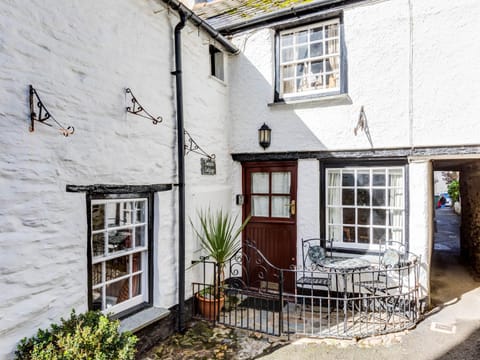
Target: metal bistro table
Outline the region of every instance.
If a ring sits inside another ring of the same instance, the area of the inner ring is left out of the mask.
[[[365,269],[371,266],[371,264],[368,260],[356,257],[326,257],[318,261],[318,265],[323,268],[340,275],[343,281],[343,289],[342,289],[344,301],[343,300],[344,323],[344,331],[347,332],[347,310],[348,290],[348,286],[347,279],[349,275],[353,275],[354,271],[359,270]],[[339,292],[338,277],[336,283],[337,293]],[[352,290],[353,288],[353,276],[352,277]]]

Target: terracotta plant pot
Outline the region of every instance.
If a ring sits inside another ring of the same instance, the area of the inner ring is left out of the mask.
[[[204,297],[197,293],[196,295],[198,306],[199,311],[202,316],[206,319],[210,320],[214,320],[218,315],[220,311],[223,307],[225,302],[225,297],[221,297],[216,299],[214,298],[210,299]]]

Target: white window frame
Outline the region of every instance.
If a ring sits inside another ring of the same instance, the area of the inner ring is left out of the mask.
[[[103,204],[106,208],[108,204],[127,203],[143,203],[144,215],[143,214],[144,221],[137,223],[134,216],[130,224],[108,227],[108,212],[104,210],[104,229],[93,230],[93,221],[91,221],[91,238],[90,236],[92,266],[90,270],[92,275],[92,301],[94,291],[99,289],[102,294],[102,301],[101,310],[105,313],[118,313],[148,301],[149,296],[148,291],[149,245],[148,220],[149,198],[140,197],[136,198],[100,199],[91,199],[91,211],[95,205]],[[143,226],[144,242],[143,246],[137,246],[135,237],[137,232],[132,231],[131,240],[132,246],[128,249],[109,253],[109,233],[120,230],[125,230],[129,229],[133,230]],[[119,304],[111,305],[107,304],[106,288],[110,284],[126,280],[129,280],[129,299],[124,301]],[[108,261],[127,256],[129,257],[127,274],[110,280],[106,280],[106,262]],[[104,234],[104,255],[94,256],[93,237],[98,234]],[[141,275],[140,286],[140,294],[132,297],[132,290],[133,276]],[[101,264],[101,279],[98,283],[94,283],[94,268],[96,264]],[[139,270],[134,271],[133,266],[133,256],[140,253],[141,265]],[[93,211],[90,212],[93,220]]]
[[[279,32],[279,63],[278,80],[280,98],[292,98],[302,96],[327,94],[330,93],[340,93],[342,88],[342,53],[341,22],[339,17],[325,21],[319,22],[296,28],[285,30]],[[295,60],[297,45],[294,35],[292,40],[292,44],[286,46],[282,44],[282,38],[289,34],[295,34],[307,30],[308,34],[313,29],[323,27],[323,35],[321,40],[311,40],[309,35],[306,43],[300,43],[306,45],[308,53],[306,58]],[[321,81],[319,86],[318,77],[311,73],[311,63],[314,61],[323,61],[323,69]],[[311,44],[322,44],[323,48],[322,55],[311,57],[310,55]],[[326,71],[327,61],[330,57],[337,59],[338,65],[338,69],[330,71]],[[337,24],[337,32],[336,36],[330,37],[326,37],[325,26]],[[286,93],[284,87],[284,80],[294,80],[296,91],[292,92]],[[337,40],[337,52],[329,54],[327,54],[327,41]],[[300,76],[297,73],[296,65],[306,65],[310,67],[308,74]],[[288,61],[284,61],[283,50],[293,49],[293,60]],[[299,91],[297,81],[310,84],[307,90]],[[288,76],[284,76],[284,69],[288,66],[293,66],[293,75]],[[327,87],[327,78],[329,83],[335,78],[335,86]],[[311,88],[316,81],[319,88]],[[329,79],[332,75],[332,80]]]
[[[326,238],[333,241],[333,246],[338,247],[357,249],[364,249],[377,251],[387,242],[393,240],[405,244],[406,199],[405,194],[405,171],[404,167],[398,166],[384,166],[380,167],[355,167],[327,168],[325,174],[325,210]],[[373,189],[385,190],[385,206],[376,206],[372,204]],[[373,225],[373,209],[386,210],[385,225]],[[358,209],[370,209],[370,222],[369,226],[358,223]],[[381,171],[385,171],[385,185],[376,186],[372,184],[372,175],[375,170]],[[358,205],[357,201],[358,189],[369,189],[369,205]],[[354,205],[343,205],[343,189],[353,189],[354,195]],[[392,171],[401,171],[401,186],[394,186],[389,183],[389,172]],[[380,229],[385,229],[385,241],[380,244],[373,243],[373,230],[377,228]],[[344,224],[343,211],[346,208],[355,210],[355,220],[354,224]],[[358,242],[358,228],[369,228],[369,243],[362,243]],[[354,186],[342,186],[343,172],[354,172]],[[369,186],[358,186],[357,181],[358,173],[369,171]],[[398,196],[398,191],[401,191],[401,206],[390,205],[389,196],[391,190]],[[329,186],[329,174],[333,172],[340,172],[340,186]],[[355,227],[354,242],[344,241],[344,227],[350,228]],[[337,205],[329,204],[330,192],[339,188],[340,199]],[[401,215],[401,224],[396,226],[389,223],[390,216],[391,214]],[[341,210],[340,216],[341,222],[335,221],[333,213],[329,216],[333,208]],[[336,233],[334,228],[341,229],[340,234]],[[391,239],[389,236],[395,232],[397,236],[393,235]]]

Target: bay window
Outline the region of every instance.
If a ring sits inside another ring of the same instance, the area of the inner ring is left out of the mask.
[[[403,167],[375,167],[371,168],[326,168],[326,237],[334,241],[334,245],[353,248],[376,248],[380,245],[390,241],[404,242],[405,230],[405,199],[404,195],[405,189],[404,182],[405,176]]]

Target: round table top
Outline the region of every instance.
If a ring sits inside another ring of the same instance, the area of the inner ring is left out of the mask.
[[[318,262],[318,265],[323,266],[321,267],[328,268],[334,270],[346,271],[350,270],[354,270],[367,268],[372,264],[368,260],[356,257],[347,258],[345,257],[325,257]]]

